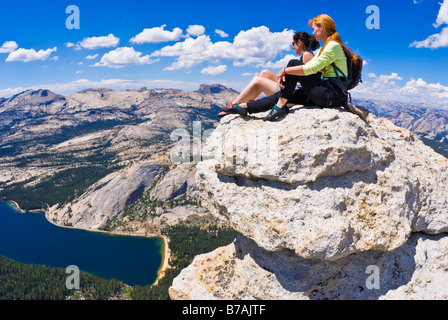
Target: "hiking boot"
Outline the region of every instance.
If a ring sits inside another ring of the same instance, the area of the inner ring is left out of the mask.
[[[367,123],[367,117],[369,113],[368,111],[363,108],[359,107],[357,107],[354,105],[349,101],[347,101],[343,106],[346,111],[350,112],[359,116],[363,121]]]
[[[230,114],[238,114],[242,116],[246,116],[248,112],[246,108],[242,108],[239,104],[233,104],[235,105],[223,107],[221,108],[222,112]]]
[[[287,115],[289,112],[289,108],[286,106],[279,108],[276,104],[273,109],[271,111],[268,116],[267,116],[262,120],[267,121],[273,121],[283,115]]]
[[[218,114],[218,118],[222,118],[227,115],[229,115],[229,113],[227,112],[222,111]],[[232,106],[233,104],[233,100],[237,99],[235,98],[234,98],[230,100],[227,105],[228,108]]]

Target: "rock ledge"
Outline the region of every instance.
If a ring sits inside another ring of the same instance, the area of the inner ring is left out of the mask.
[[[199,257],[176,278],[169,293],[173,299],[253,299],[370,299],[402,297],[442,298],[448,296],[448,290],[440,288],[440,284],[422,285],[423,277],[447,279],[448,260],[445,233],[448,229],[448,203],[445,195],[448,188],[448,160],[426,146],[408,130],[393,125],[390,121],[369,115],[369,126],[354,115],[335,109],[296,108],[282,121],[265,123],[258,117],[227,116],[208,139],[205,149],[207,159],[197,165],[196,181],[204,206],[213,214],[229,222],[240,234],[235,243]],[[374,265],[379,268],[383,285],[381,291],[366,290],[366,267]],[[423,258],[429,250],[441,259]],[[206,271],[214,265],[215,272]]]

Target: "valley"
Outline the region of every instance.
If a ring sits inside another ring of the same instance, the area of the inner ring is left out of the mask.
[[[65,97],[47,90],[29,90],[9,98],[0,98],[0,201],[14,200],[24,210],[44,210],[49,221],[60,226],[125,234],[152,236],[162,235],[168,237],[171,252],[170,267],[156,289],[135,288],[135,295],[139,297],[167,297],[166,291],[171,279],[198,254],[231,242],[236,233],[202,208],[195,182],[196,167],[194,163],[173,164],[170,160],[170,150],[177,141],[171,141],[170,136],[174,130],[181,129],[193,133],[193,122],[200,121],[202,130],[215,128],[220,121],[216,116],[222,106],[237,95],[236,91],[220,85],[203,85],[194,92],[171,89],[146,89],[115,91],[108,89],[89,89]],[[390,101],[354,100],[356,104],[364,107],[376,115],[387,119],[418,134],[425,143],[443,155],[448,156],[448,111],[421,105],[408,105]]]

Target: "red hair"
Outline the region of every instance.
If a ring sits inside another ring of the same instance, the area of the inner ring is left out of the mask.
[[[352,57],[352,61],[358,61],[360,57],[352,52],[343,42],[339,34],[336,29],[336,25],[333,19],[329,16],[325,14],[322,14],[310,20],[309,20],[308,24],[311,28],[313,24],[318,27],[322,27],[331,35],[327,39],[319,52],[318,56],[322,53],[327,44],[331,41],[335,41],[340,44],[345,51],[349,52]]]

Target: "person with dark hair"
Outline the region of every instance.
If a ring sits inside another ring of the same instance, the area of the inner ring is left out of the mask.
[[[267,96],[273,95],[280,90],[280,88],[277,82],[277,75],[273,72],[269,70],[263,70],[259,75],[255,76],[236,98],[229,102],[226,108],[231,109],[232,107],[239,108],[241,103],[255,100],[262,92]],[[310,51],[314,51],[318,49],[320,45],[314,36],[304,32],[298,32],[293,37],[292,45],[296,54],[300,56],[299,60],[295,60],[297,65],[305,64],[312,59],[315,55]],[[222,111],[217,117],[222,117],[228,114],[223,107]],[[242,110],[243,114],[246,110]],[[230,113],[235,113],[231,111]]]
[[[323,14],[310,20],[309,25],[313,30],[313,34],[318,41],[324,42],[319,54],[306,64],[291,60],[288,65],[277,74],[277,82],[281,90],[270,96],[243,104],[235,105],[222,109],[230,113],[244,115],[272,110],[269,115],[263,120],[272,121],[290,112],[287,103],[309,106],[316,105],[322,108],[343,106],[345,110],[356,114],[366,122],[367,111],[353,105],[348,99],[347,94],[341,87],[336,84],[338,77],[335,71],[334,64],[346,77],[348,73],[347,58],[344,51],[349,52],[353,61],[357,61],[359,57],[346,47],[336,29],[336,25],[330,16]],[[301,85],[301,89],[296,89],[297,83]]]

